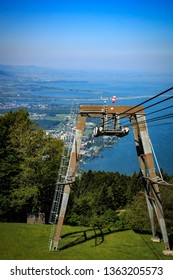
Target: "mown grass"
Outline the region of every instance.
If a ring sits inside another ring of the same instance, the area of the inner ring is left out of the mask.
[[[63,226],[62,238],[60,242],[60,251],[49,251],[48,244],[51,227],[50,225],[27,224],[11,223],[0,223],[0,259],[3,260],[150,260],[148,259],[155,260],[159,259],[166,260],[173,259],[173,257],[168,257],[163,255],[163,243],[152,243],[150,235],[142,234],[138,234],[130,230],[121,231],[110,229],[104,229],[101,236],[100,230],[96,230],[96,232],[90,228],[79,227]]]

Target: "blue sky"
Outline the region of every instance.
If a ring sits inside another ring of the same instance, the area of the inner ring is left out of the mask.
[[[137,1],[129,0],[77,1],[59,0],[55,1],[51,0],[47,1],[31,0],[20,1],[14,0],[4,0],[0,2],[0,64],[27,65],[33,65],[75,70],[78,69],[96,70],[145,71],[169,71],[173,72],[173,0],[156,1],[154,0]]]

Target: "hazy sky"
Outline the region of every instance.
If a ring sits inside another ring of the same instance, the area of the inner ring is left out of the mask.
[[[0,64],[32,65],[54,67],[64,69],[125,70],[154,71],[173,71],[173,0],[147,0],[143,1],[137,0],[102,0],[98,1],[92,0],[77,1],[69,0],[46,0],[24,0],[20,1],[14,0],[4,0],[0,2]]]

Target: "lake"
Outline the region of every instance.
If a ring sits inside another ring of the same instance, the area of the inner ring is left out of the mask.
[[[52,72],[47,69],[44,77],[39,72],[39,77],[34,73],[30,80],[17,82],[17,87],[13,86],[16,92],[20,95],[22,86],[24,89],[24,97],[21,102],[17,97],[14,102],[45,104],[66,104],[70,107],[74,101],[80,104],[86,103],[89,104],[104,104],[105,101],[107,105],[112,104],[111,100],[114,94],[117,98],[115,105],[130,105],[135,106],[155,95],[173,86],[173,75],[169,73],[138,73],[98,72],[80,71],[76,72],[72,71],[57,71]],[[168,118],[167,114],[173,114],[173,109],[169,106],[173,105],[173,99],[170,99],[145,110],[148,123],[148,127],[149,133],[160,167],[169,174],[173,173],[173,130],[172,115]],[[136,153],[132,130],[130,126],[130,131],[129,135],[121,139],[110,149],[106,149],[102,151],[102,157],[87,161],[85,165],[80,166],[85,170],[94,170],[117,171],[126,174],[131,174],[139,169]],[[171,91],[145,104],[145,108],[148,106],[161,101],[173,95],[173,91]],[[151,119],[165,115],[165,119],[155,121]],[[29,79],[27,74],[22,77]],[[25,98],[29,95],[29,99]],[[152,112],[157,111],[156,114]]]
[[[57,82],[45,82],[44,85],[47,89],[42,92],[34,92],[35,95],[54,97],[54,100],[49,102],[51,102],[71,104],[74,99],[80,104],[86,103],[93,104],[104,104],[105,100],[107,105],[111,104],[112,95],[116,95],[117,99],[115,105],[130,105],[135,106],[155,95],[173,86],[173,80],[171,75],[162,74],[142,75],[121,75],[109,76],[104,75],[100,78],[97,74],[97,77],[84,75],[76,77],[76,80],[61,80]],[[149,120],[148,125],[149,134],[160,166],[163,170],[169,174],[173,174],[173,123],[165,125],[166,122],[171,122],[172,118],[156,121],[152,121],[155,117],[164,116],[173,112],[172,107],[152,114],[151,113],[167,107],[173,105],[173,100],[171,99],[149,108],[151,109],[146,109],[146,113],[151,115],[146,116],[147,120]],[[117,171],[126,174],[131,174],[136,171],[138,172],[139,168],[133,136],[131,128],[129,135],[121,139],[110,149],[102,150],[102,158],[95,158],[90,161],[88,160],[85,165],[80,166],[85,170],[94,170]],[[165,99],[173,94],[173,90],[145,104],[145,107]]]

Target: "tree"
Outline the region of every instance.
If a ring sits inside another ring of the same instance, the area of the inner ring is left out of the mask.
[[[75,184],[72,189],[70,197],[70,206],[67,210],[66,222],[68,223],[82,225],[90,225],[90,226],[98,224],[99,225],[115,225],[118,219],[116,212],[116,210],[124,208],[128,201],[127,197],[127,193],[128,185],[131,181],[131,177],[126,175],[122,175],[117,172],[102,172],[104,171],[93,172],[90,170],[83,174],[80,180],[77,180]]]
[[[52,138],[48,135],[33,122],[29,118],[28,112],[24,110],[20,110],[18,111],[8,113],[0,117],[0,132],[2,132],[1,137],[1,149],[1,164],[2,168],[0,172],[1,187],[0,192],[0,199],[1,205],[0,214],[0,218],[4,220],[21,220],[23,213],[30,212],[33,213],[39,211],[44,211],[48,215],[50,210],[53,193],[59,167],[63,143],[62,141]]]
[[[13,219],[14,212],[11,208],[11,195],[12,191],[18,186],[17,177],[20,172],[20,164],[22,160],[19,153],[16,151],[15,147],[19,145],[19,142],[14,145],[13,136],[17,137],[19,136],[17,128],[17,124],[19,127],[22,122],[25,127],[25,131],[28,130],[32,123],[29,119],[29,115],[25,110],[21,110],[17,112],[10,112],[1,116],[0,119],[0,167],[1,165],[0,174],[0,180],[1,184],[0,191],[0,214],[2,219],[8,220]],[[20,119],[27,120],[24,124]]]
[[[144,191],[139,191],[141,192],[138,192],[133,201],[128,205],[126,213],[126,221],[130,228],[136,231],[145,231],[149,232],[151,231],[151,227],[148,212]]]
[[[160,190],[161,198],[163,206],[164,216],[167,228],[168,233],[169,233],[173,234],[173,202],[172,204],[173,198],[173,186],[169,186],[169,185],[167,186],[160,186]],[[167,181],[169,182],[169,183],[173,185],[173,178]]]

